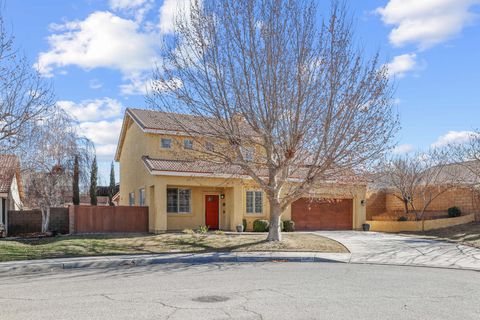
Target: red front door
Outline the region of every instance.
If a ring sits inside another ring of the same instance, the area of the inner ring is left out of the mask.
[[[217,230],[219,227],[219,196],[217,195],[206,195],[205,198],[205,218],[206,224],[209,228],[210,229]]]

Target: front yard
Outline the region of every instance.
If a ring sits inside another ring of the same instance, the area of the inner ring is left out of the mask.
[[[474,246],[480,248],[480,222],[474,222],[470,223],[441,229],[433,230],[423,232],[409,233],[411,232],[405,234],[409,235],[413,235],[427,238],[432,239],[444,240],[458,242],[463,243]]]
[[[283,241],[279,243],[270,243],[266,241],[266,234],[224,234],[216,233],[200,234],[166,233],[158,235],[134,234],[110,234],[63,236],[51,238],[37,239],[7,240],[0,240],[0,261],[4,261],[84,256],[132,254],[163,253],[229,251],[302,251],[325,252],[349,252],[346,248],[336,241],[310,233],[284,233]]]

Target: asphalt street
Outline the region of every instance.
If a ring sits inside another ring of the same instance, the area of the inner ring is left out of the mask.
[[[0,277],[0,319],[215,319],[454,319],[480,319],[480,272],[433,268],[332,263],[296,263],[279,261],[266,263],[206,264],[193,265],[171,264],[96,270],[89,269],[67,270],[53,273]]]

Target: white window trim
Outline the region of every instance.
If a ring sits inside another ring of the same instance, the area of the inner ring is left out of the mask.
[[[172,144],[173,142],[171,138],[161,138],[160,143],[160,147],[163,149],[170,149],[172,148]],[[168,140],[170,141],[169,147],[165,147],[163,144],[164,139],[165,141]]]
[[[264,195],[262,190],[246,190],[245,193],[245,210],[246,214],[251,215],[263,215],[264,213]],[[248,192],[252,192],[253,210],[252,212],[248,212],[247,198],[247,194]],[[256,212],[256,193],[259,192],[261,193],[261,201],[262,199],[261,206],[261,210],[260,212]]]
[[[167,202],[166,204],[167,214],[174,214],[172,215],[178,214],[182,214],[180,215],[187,214],[191,214],[192,212],[192,190],[187,188],[180,188],[174,187],[170,187],[168,188],[167,189]],[[182,190],[189,190],[190,197],[189,198],[189,210],[188,212],[184,212],[179,210],[180,205],[179,196],[179,191]],[[177,191],[177,212],[169,212],[168,209],[168,189],[176,189]]]

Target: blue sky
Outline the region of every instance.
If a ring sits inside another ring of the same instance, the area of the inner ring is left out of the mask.
[[[154,1],[150,0],[24,0],[20,1],[6,0],[4,18],[16,39],[16,43],[32,62],[54,85],[59,104],[78,119],[80,131],[95,142],[100,162],[101,183],[108,183],[109,166],[113,158],[124,109],[128,107],[146,107],[144,92],[153,65],[160,49],[162,37],[171,33],[174,11],[187,0]],[[346,2],[355,16],[357,37],[367,53],[380,50],[383,62],[389,64],[396,86],[396,102],[402,128],[398,136],[397,153],[438,146],[450,142],[461,142],[467,139],[469,131],[480,128],[480,0],[363,0]],[[320,8],[328,8],[328,1],[319,1]]]

